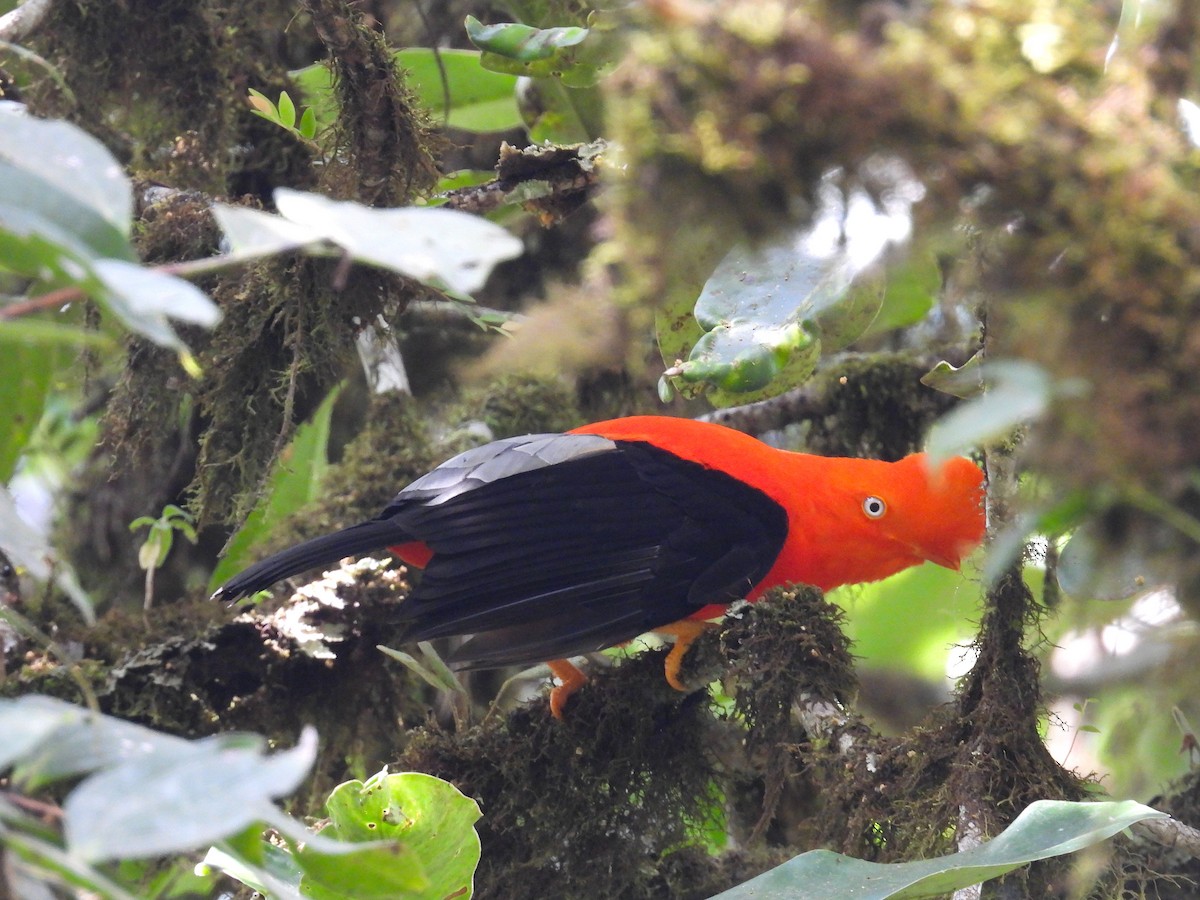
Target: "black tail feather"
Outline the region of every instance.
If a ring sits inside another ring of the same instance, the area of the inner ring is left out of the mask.
[[[317,537],[261,560],[232,578],[213,594],[213,599],[231,602],[265,589],[283,579],[318,566],[327,565],[345,557],[408,542],[414,539],[395,518],[372,520],[355,525],[334,533]]]

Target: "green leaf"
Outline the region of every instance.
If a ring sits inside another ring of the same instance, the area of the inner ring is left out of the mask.
[[[469,39],[482,50],[524,63],[552,60],[561,55],[562,51],[580,45],[588,36],[588,29],[574,26],[542,29],[518,23],[502,23],[485,27],[476,17],[468,15],[464,22]],[[547,71],[535,74],[551,74]]]
[[[93,249],[86,244],[83,237],[76,235],[35,211],[0,201],[0,268],[37,280],[39,284],[59,285],[77,283],[88,275],[89,262],[95,257]]]
[[[689,383],[715,387],[735,397],[735,402],[747,402],[767,392],[778,393],[804,382],[811,375],[823,351],[831,351],[852,342],[868,327],[879,308],[879,294],[871,289],[851,291],[851,283],[864,266],[854,261],[846,250],[813,247],[807,231],[754,251],[740,247],[730,252],[711,275],[695,305],[694,316],[704,333],[683,363],[667,372]]]
[[[416,95],[421,105],[449,126],[475,132],[495,132],[519,127],[523,124],[516,100],[516,76],[483,69],[479,50],[440,49],[436,56],[430,48],[406,48],[395,53],[394,58],[397,64],[406,71],[405,83]],[[329,67],[321,62],[290,73],[306,104],[314,113],[314,131],[327,127],[336,121],[339,107]],[[447,95],[449,99],[449,115],[446,119]],[[302,118],[301,133],[305,130]]]
[[[277,461],[270,476],[265,498],[250,514],[242,528],[230,539],[226,553],[214,570],[208,586],[211,593],[250,562],[253,548],[264,540],[283,520],[319,496],[320,486],[328,469],[327,449],[332,411],[343,386],[339,385],[329,393],[310,419],[298,427],[292,440]]]
[[[429,883],[422,896],[469,898],[473,890],[473,876],[480,857],[480,843],[474,824],[481,816],[478,805],[449,783],[427,774],[414,772],[390,774],[385,769],[365,782],[351,781],[338,786],[330,795],[327,807],[332,823],[330,830],[343,840],[362,841],[385,839],[398,841],[419,860]]]
[[[296,121],[296,106],[287,92],[282,91],[277,106],[280,124],[285,128],[290,129],[294,128]]]
[[[921,377],[921,383],[936,390],[964,399],[971,397],[979,393],[982,388],[982,353],[975,353],[961,366],[957,367],[944,360],[939,361],[931,370]]]
[[[941,684],[946,676],[947,648],[971,639],[975,635],[982,595],[982,589],[970,578],[931,563],[905,570],[883,581],[839,589],[830,598],[846,609],[845,631],[863,665],[886,671],[906,672],[935,684]]]
[[[293,854],[286,849],[262,839],[260,827],[250,827],[240,834],[209,849],[203,860],[204,865],[218,869],[263,895],[270,897],[298,897],[303,873]]]
[[[312,107],[306,107],[301,117],[298,130],[301,136],[308,140],[314,139],[317,129],[317,125],[315,112]]]
[[[904,263],[889,271],[879,313],[866,331],[867,335],[881,334],[894,329],[910,326],[922,320],[932,308],[942,284],[941,269],[934,254],[929,252],[918,252],[910,255]]]
[[[43,353],[54,348],[92,348],[106,353],[119,349],[117,343],[108,335],[90,329],[84,326],[57,322],[36,318],[22,318],[9,320],[0,320],[0,345],[11,347],[40,347]],[[11,352],[5,348],[2,353]]]
[[[887,900],[891,898],[923,898],[947,894],[1002,875],[1030,862],[1070,853],[1100,842],[1139,821],[1152,818],[1167,818],[1165,814],[1133,802],[1074,803],[1063,801],[1038,801],[1028,806],[1004,832],[978,847],[944,857],[890,865],[862,861],[824,850],[807,852],[717,897],[721,900],[789,900],[796,897],[851,898],[858,900]]]
[[[378,900],[443,897],[448,895],[431,890],[418,854],[402,843],[390,842],[383,845],[373,844],[351,849],[336,855],[317,852],[306,846],[297,853],[296,860],[304,873],[300,883],[301,895],[319,900],[341,900],[352,897],[356,900]]]
[[[399,662],[412,672],[436,689],[465,694],[465,689],[453,672],[445,663],[430,642],[422,641],[417,644],[421,651],[424,662],[419,661],[411,654],[382,645],[376,646],[382,653]]]
[[[79,128],[65,121],[38,119],[25,114],[22,105],[0,100],[0,195],[9,204],[33,209],[80,237],[100,255],[129,259],[135,258],[128,243],[133,211],[131,185],[120,164],[101,143]]]
[[[64,804],[64,834],[73,856],[90,862],[158,856],[204,846],[241,831],[254,821],[278,815],[270,799],[292,792],[308,773],[316,754],[317,741],[315,731],[306,728],[294,749],[264,757],[265,740],[256,735],[221,735],[117,765],[89,777],[69,795]]]
[[[339,114],[339,104],[334,89],[332,72],[327,64],[323,62],[313,64],[290,72],[289,76],[299,91],[302,102],[313,113],[314,134],[335,124]]]
[[[7,483],[13,475],[17,462],[42,414],[50,389],[53,377],[59,366],[60,356],[56,349],[18,343],[4,348],[0,353],[0,483]],[[0,342],[5,332],[0,324]]]
[[[319,233],[279,216],[251,208],[220,203],[213,203],[212,211],[230,246],[230,259],[238,261],[244,261],[285,252],[321,242],[323,238]]]
[[[407,72],[406,83],[416,94],[422,105],[437,117],[445,117],[445,123],[452,127],[479,133],[496,132],[521,127],[523,123],[516,101],[517,79],[515,75],[490,71],[481,65],[479,51],[446,49],[435,52],[427,48],[410,48],[399,51],[394,58]],[[446,100],[448,96],[450,113],[446,117]]]
[[[485,26],[472,16],[467,16],[465,23],[468,36],[482,51],[481,64],[491,71],[536,78],[556,78],[569,87],[584,88],[596,84],[615,64],[620,52],[618,33],[614,31],[584,28],[574,26],[540,29],[517,23],[507,23]]]

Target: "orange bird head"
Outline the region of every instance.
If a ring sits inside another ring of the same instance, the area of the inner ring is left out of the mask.
[[[798,573],[806,580],[826,589],[845,584],[874,581],[926,561],[957,570],[963,560],[982,540],[985,528],[983,472],[967,458],[954,458],[932,467],[926,454],[915,454],[893,463],[854,459],[828,459],[823,464],[827,493],[822,494],[820,514],[831,526],[830,534],[838,536],[837,547],[810,545],[805,555],[814,569]]]
[[[963,558],[979,545],[985,533],[984,476],[979,467],[966,458],[950,458],[937,467],[932,466],[926,454],[914,454],[894,464],[898,472],[896,512],[889,526],[895,540],[907,541],[920,556],[939,565],[957,570]]]

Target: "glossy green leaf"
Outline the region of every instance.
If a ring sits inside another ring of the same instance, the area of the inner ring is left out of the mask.
[[[306,107],[302,115],[298,128],[300,135],[308,140],[314,139],[317,131],[317,124],[315,112],[312,107]]]
[[[35,210],[9,204],[0,199],[0,269],[16,273],[46,284],[63,284],[76,283],[87,276],[89,261],[96,256],[83,237],[61,227]]]
[[[365,782],[351,781],[338,786],[329,797],[327,808],[332,822],[331,831],[345,841],[363,841],[385,839],[398,841],[419,860],[428,883],[423,896],[469,898],[473,890],[473,876],[480,857],[480,843],[474,824],[481,814],[477,804],[449,783],[429,775],[416,772],[389,774],[384,770]]]
[[[251,208],[215,202],[212,207],[214,218],[224,234],[229,246],[229,257],[234,260],[244,261],[285,252],[321,242],[323,238],[319,233],[279,216]]]
[[[901,167],[889,175],[895,186],[893,199],[877,202],[860,189],[845,189],[831,180],[821,186],[818,207],[809,226],[753,249],[740,246],[728,251],[705,283],[691,313],[701,334],[689,348],[685,342],[692,332],[682,298],[672,298],[659,316],[659,342],[671,376],[678,386],[707,391],[710,400],[719,405],[749,402],[789,390],[809,378],[821,355],[845,347],[863,334],[878,314],[884,296],[883,261],[888,247],[905,242],[911,233],[910,203],[919,194]]]
[[[552,60],[561,55],[562,51],[580,45],[589,35],[588,29],[574,26],[541,29],[518,23],[503,23],[485,26],[473,16],[467,16],[465,22],[466,31],[471,41],[482,50],[524,63]]]
[[[587,142],[601,136],[604,128],[598,124],[603,117],[602,106],[597,90],[570,90],[556,79],[525,80],[518,96],[525,98],[521,105],[531,141],[543,144],[547,143],[565,145]]]
[[[486,27],[471,15],[465,22],[468,38],[483,51],[481,65],[493,71],[535,78],[558,78],[569,87],[578,88],[590,87],[612,68],[619,56],[620,49],[616,32],[570,26],[541,29],[518,23],[502,23]]]
[[[242,527],[229,541],[225,554],[216,567],[209,582],[210,593],[248,565],[252,549],[270,534],[287,517],[319,496],[320,485],[328,468],[327,449],[332,412],[341,390],[341,385],[329,393],[310,419],[298,427],[292,440],[276,462],[269,479],[265,498],[251,513]]]
[[[894,864],[884,864],[862,861],[824,850],[807,852],[717,897],[721,900],[792,900],[797,897],[850,898],[857,900],[904,900],[941,896],[1000,876],[1030,862],[1074,852],[1105,840],[1140,820],[1167,817],[1163,813],[1133,802],[1074,803],[1063,801],[1038,801],[1027,807],[1007,829],[995,838],[967,851],[933,859]]]
[[[303,874],[293,854],[286,849],[263,839],[261,827],[252,826],[243,832],[210,848],[204,858],[204,864],[219,870],[266,897],[297,897],[300,893],[300,884]]]
[[[295,249],[328,254],[343,252],[358,262],[386,268],[453,292],[467,294],[480,288],[495,264],[524,252],[521,242],[499,226],[470,214],[433,207],[376,209],[282,188],[274,194],[281,216],[244,208],[214,203],[214,214],[229,243],[233,258],[245,260]]]
[[[709,385],[746,402],[769,388],[776,393],[793,387],[810,377],[822,352],[837,349],[853,341],[868,327],[878,310],[880,295],[873,287],[851,290],[852,281],[861,269],[844,252],[815,250],[807,243],[807,232],[753,251],[740,247],[729,253],[712,274],[695,305],[694,318],[704,333],[683,363],[668,372],[688,383]]]

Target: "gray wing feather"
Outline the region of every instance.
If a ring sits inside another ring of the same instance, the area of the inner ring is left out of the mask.
[[[436,506],[476,488],[520,473],[532,471],[563,462],[614,450],[616,446],[613,441],[596,435],[580,434],[535,434],[505,439],[466,451],[448,460],[429,473],[414,481],[401,491],[393,501],[392,506],[416,500],[428,506]]]

